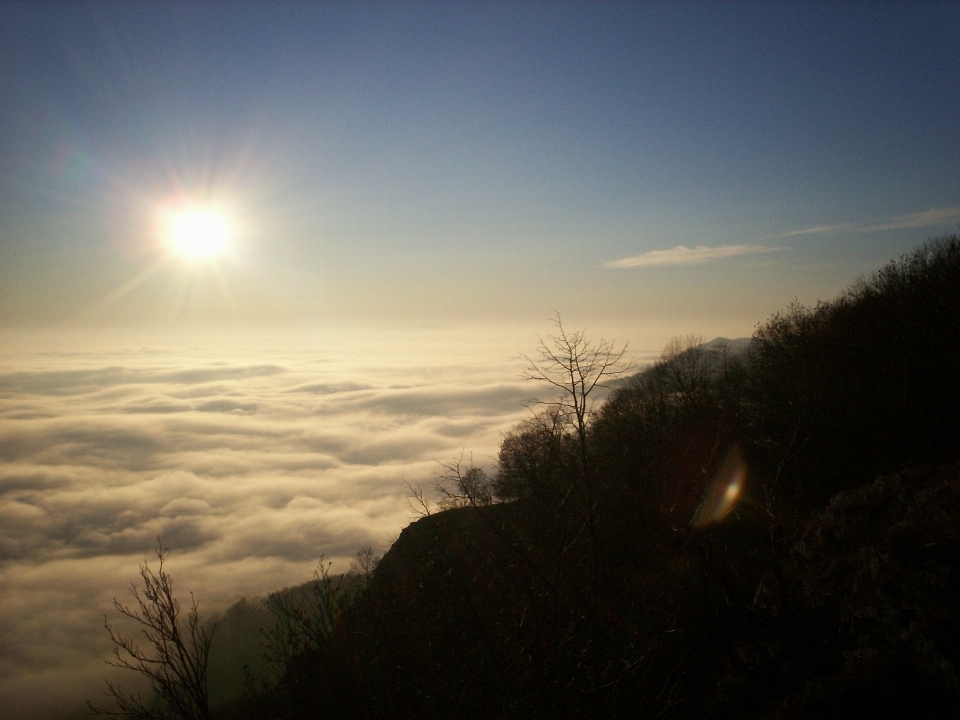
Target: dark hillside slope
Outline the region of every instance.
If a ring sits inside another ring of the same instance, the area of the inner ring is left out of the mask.
[[[859,283],[835,301],[807,309],[796,306],[778,314],[756,331],[750,354],[750,401],[754,404],[750,442],[756,461],[767,469],[778,468],[784,484],[791,484],[801,499],[817,506],[838,490],[851,488],[904,466],[954,459],[960,444],[960,241],[956,235],[932,241]]]

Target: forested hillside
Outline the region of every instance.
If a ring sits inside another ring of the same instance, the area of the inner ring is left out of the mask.
[[[960,708],[960,588],[956,567],[960,541],[960,236],[933,240],[817,307],[792,306],[759,325],[745,353],[676,340],[656,365],[619,384],[606,401],[591,407],[594,390],[621,370],[617,349],[559,327],[531,363],[531,372],[555,381],[559,395],[504,438],[495,474],[455,461],[440,474],[440,508],[423,501],[421,518],[407,528],[371,574],[369,564],[354,575],[347,593],[322,576],[312,600],[285,609],[288,624],[274,627],[274,680],[249,686],[243,702],[221,708],[223,717],[546,718],[670,717],[674,718],[945,717]]]

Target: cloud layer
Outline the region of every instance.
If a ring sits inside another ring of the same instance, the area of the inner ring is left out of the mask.
[[[158,536],[170,550],[170,569],[182,594],[193,590],[207,608],[306,580],[320,556],[343,562],[364,544],[384,549],[410,518],[403,481],[428,482],[438,460],[449,460],[465,448],[481,464],[491,464],[503,432],[527,413],[521,402],[536,391],[517,377],[517,367],[500,359],[432,362],[408,358],[364,364],[355,358],[299,356],[296,351],[277,352],[275,360],[233,358],[225,361],[170,352],[108,356],[99,354],[22,356],[0,370],[0,637],[0,718],[46,716],[98,692],[108,669],[98,662],[108,651],[101,625],[114,597],[123,597],[141,559],[150,557]],[[67,688],[55,700],[43,687]],[[37,704],[46,695],[53,705]]]

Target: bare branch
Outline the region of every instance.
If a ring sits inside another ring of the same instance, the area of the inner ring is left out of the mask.
[[[482,469],[474,466],[472,456],[465,463],[463,450],[459,457],[448,463],[440,463],[441,470],[435,472],[433,486],[440,498],[439,505],[444,510],[457,507],[473,506],[474,507],[490,505],[493,501],[492,481]]]
[[[578,437],[584,467],[586,463],[586,430],[593,411],[593,396],[597,387],[607,387],[606,382],[631,370],[634,363],[623,361],[628,346],[618,349],[614,342],[602,339],[595,344],[587,340],[584,331],[570,331],[565,328],[558,313],[554,320],[556,334],[548,335],[546,341],[539,335],[536,359],[524,355],[527,365],[523,373],[525,379],[546,383],[560,391],[558,396],[550,400],[536,400],[532,402],[552,408],[554,420],[560,419]]]
[[[429,502],[425,497],[422,487],[418,484],[414,486],[409,482],[404,479],[403,482],[409,492],[409,496],[407,502],[411,510],[417,518],[429,517],[432,513],[429,506]]]
[[[115,631],[111,623],[104,617],[104,624],[113,645],[113,660],[106,661],[112,666],[136,672],[149,679],[154,696],[148,703],[139,694],[134,696],[124,693],[120,687],[108,682],[105,694],[115,700],[118,710],[107,710],[88,702],[88,706],[94,714],[145,720],[174,717],[183,720],[208,720],[210,716],[206,672],[213,630],[209,631],[201,625],[196,599],[192,596],[184,630],[180,617],[181,607],[174,595],[172,579],[164,570],[165,551],[158,538],[157,554],[159,566],[155,575],[146,561],[139,567],[143,588],[131,583],[130,592],[136,602],[135,607],[127,606],[114,599],[114,607],[122,615],[134,621],[148,644],[146,651],[132,638]]]

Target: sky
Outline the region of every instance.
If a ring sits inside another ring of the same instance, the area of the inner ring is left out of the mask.
[[[520,379],[523,361],[558,312],[567,326],[629,344],[629,357],[646,363],[672,335],[743,337],[789,302],[824,300],[929,238],[957,231],[960,220],[960,9],[957,3],[5,3],[0,10],[0,705],[0,718],[52,717],[97,694],[106,673],[103,621],[161,535],[176,582],[210,609],[308,579],[321,554],[342,564],[364,544],[384,551],[411,517],[405,483],[428,483],[434,469],[462,453],[492,469],[502,434],[530,413],[522,402],[541,391]],[[222,230],[222,248],[195,258],[175,231],[198,213]]]
[[[741,334],[795,297],[807,303],[832,296],[856,278],[928,238],[955,229],[960,216],[960,54],[955,41],[960,15],[957,4],[645,4],[425,3],[49,4],[6,5],[2,19],[0,177],[0,321],[4,326],[295,325],[341,326],[504,325],[539,328],[554,310],[583,325]],[[211,266],[185,267],[158,247],[155,215],[177,197],[214,205],[233,216],[233,246]]]

